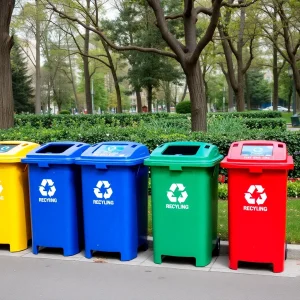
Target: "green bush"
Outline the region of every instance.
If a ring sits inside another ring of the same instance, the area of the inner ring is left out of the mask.
[[[58,113],[61,115],[69,115],[72,113],[70,111],[66,110],[62,110]]]
[[[222,117],[227,116],[225,117],[242,118],[260,118],[258,119],[265,118],[280,118],[282,117],[282,113],[278,111],[246,111],[242,112],[225,112],[209,113],[208,116],[211,117]]]
[[[278,128],[276,129],[286,130],[287,124],[286,126],[286,121],[282,118],[260,118],[262,119],[254,118],[246,118],[244,119],[240,119],[245,126],[250,129],[255,129],[268,128],[272,129]]]
[[[176,112],[179,114],[186,114],[191,113],[191,102],[189,101],[183,101],[179,103],[176,106]]]

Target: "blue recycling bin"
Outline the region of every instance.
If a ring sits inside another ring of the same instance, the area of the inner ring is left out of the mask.
[[[146,146],[138,143],[128,142],[103,142],[90,147],[76,160],[76,164],[81,165],[82,171],[82,180],[84,227],[85,251],[86,258],[92,258],[92,251],[111,252],[116,252],[120,253],[121,261],[126,261],[134,259],[137,255],[139,248],[147,249],[148,192],[148,168],[143,165],[144,159],[149,157],[149,152]]]
[[[29,179],[32,232],[32,252],[37,255],[40,247],[63,248],[63,252],[64,256],[74,255],[80,252],[80,248],[83,243],[82,207],[80,167],[75,164],[75,158],[82,154],[90,145],[76,142],[51,142],[43,145],[28,153],[26,157],[21,161],[29,164]]]

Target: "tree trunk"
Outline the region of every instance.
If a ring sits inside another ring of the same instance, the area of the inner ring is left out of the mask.
[[[66,41],[67,45],[68,56],[70,72],[71,82],[74,95],[75,102],[75,106],[77,110],[78,108],[78,103],[79,103],[77,94],[76,89],[74,77],[72,65],[70,49],[67,35],[66,37]]]
[[[195,65],[191,65],[186,68],[186,73],[187,83],[189,90],[191,102],[192,129],[192,131],[207,131],[207,120],[206,122],[207,112],[206,102],[205,89],[201,69],[198,61]]]
[[[84,50],[84,55],[86,55],[82,57],[84,66],[85,89],[86,102],[87,112],[89,114],[93,114],[92,100],[91,89],[91,81],[89,69],[89,57],[88,59],[89,51],[89,45],[90,33],[88,29],[85,29]],[[89,13],[90,9],[90,0],[86,0],[87,6],[87,10]],[[90,20],[88,16],[86,18],[86,25],[89,26],[90,24]]]
[[[248,79],[248,75],[246,72],[245,77],[246,94],[247,108],[248,111],[251,110],[251,101],[249,83]]]
[[[226,79],[228,87],[228,112],[232,112],[234,109],[234,100],[233,102],[234,93],[228,76],[226,76]]]
[[[137,111],[138,113],[142,113],[142,104],[141,93],[139,88],[136,88],[135,90],[137,102]]]
[[[51,88],[51,83],[49,78],[47,85],[47,100],[48,114],[52,113],[51,112],[51,94],[50,96]]]
[[[278,62],[278,51],[275,44],[273,44],[273,69],[272,67],[273,75],[273,110],[276,111],[278,110],[278,97],[279,81]],[[273,35],[274,43],[278,44],[277,43],[278,37],[276,20],[277,14],[277,8],[275,4],[274,8],[273,19]]]
[[[151,113],[152,111],[152,103],[153,89],[152,85],[149,85],[147,88],[147,98],[148,108],[148,112]]]
[[[291,99],[292,101],[293,87],[291,83],[288,95],[288,112],[290,112],[291,102],[292,102]]]
[[[39,0],[35,0],[36,4],[36,79],[35,98],[35,113],[37,114],[41,114],[41,78],[40,55],[41,36],[40,33],[40,19],[39,15],[40,11],[39,12],[40,6],[40,2]]]
[[[105,42],[101,39],[103,47],[104,47],[108,60],[110,67],[111,73],[114,81],[114,85],[116,93],[117,99],[117,113],[122,113],[122,104],[121,93],[119,85],[118,77],[117,76],[116,69],[114,65],[113,60],[109,51],[109,48]]]
[[[165,91],[165,92],[166,108],[168,113],[170,113],[171,101],[171,93],[170,82],[166,82]]]
[[[115,92],[116,90],[117,102],[117,113],[122,113],[122,108],[121,93],[119,84],[116,71],[114,67],[110,69],[112,70],[111,71],[114,82]]]
[[[186,81],[185,84],[184,89],[180,102],[184,101],[185,98],[187,93],[187,90],[188,86]]]
[[[9,36],[9,29],[11,18],[15,3],[15,1],[0,0],[0,59],[0,123],[0,129],[6,129],[14,126],[14,106],[12,88],[12,79],[10,59],[10,51],[12,47],[13,43],[13,38]]]

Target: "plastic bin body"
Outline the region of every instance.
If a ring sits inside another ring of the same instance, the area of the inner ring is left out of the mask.
[[[106,142],[95,145],[84,152],[76,162],[82,166],[82,177],[84,220],[85,246],[85,254],[86,258],[92,258],[92,251],[111,252],[116,252],[120,253],[122,262],[134,259],[137,255],[139,247],[147,248],[148,193],[148,168],[143,165],[144,158],[149,157],[149,151],[145,146],[137,143],[127,142]],[[111,149],[117,149],[115,152]]]
[[[151,173],[153,224],[154,262],[158,264],[162,263],[162,256],[193,257],[196,259],[196,266],[206,266],[211,262],[213,249],[217,246],[217,216],[218,204],[217,193],[219,162],[222,158],[216,146],[204,143],[196,142],[176,142],[162,145],[153,151],[149,159],[145,160],[145,164],[151,166]],[[167,155],[169,149],[174,149],[171,147],[176,147],[174,152]],[[186,152],[186,148],[194,148],[195,152],[191,151]]]
[[[229,215],[228,220],[229,224],[229,267],[237,270],[239,261],[263,263],[273,263],[273,272],[282,272],[284,268],[285,253],[286,219],[287,179],[288,170],[293,168],[293,158],[287,155],[286,145],[282,143],[270,141],[243,141],[233,143],[226,158],[221,163],[222,167],[228,168],[228,211]],[[272,154],[268,153],[266,157],[263,152],[259,157],[256,153],[242,155],[243,146],[250,146],[261,148],[265,146],[273,148]]]
[[[29,165],[30,196],[32,231],[32,250],[34,254],[38,254],[39,247],[62,248],[64,256],[74,255],[80,252],[83,241],[82,208],[81,191],[80,168],[74,164],[75,158],[81,154],[89,145],[73,142],[58,142],[56,143],[49,143],[44,145],[28,154],[25,160]]]
[[[30,213],[29,205],[28,176],[27,165],[21,163],[21,158],[25,156],[26,153],[39,146],[38,144],[20,141],[7,141],[3,142],[0,142],[0,244],[10,244],[10,252],[15,252],[24,250],[28,247],[28,242],[31,238]]]

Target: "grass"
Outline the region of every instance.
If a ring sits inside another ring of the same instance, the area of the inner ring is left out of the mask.
[[[282,112],[282,118],[284,118],[287,123],[291,123],[291,120],[292,112]]]
[[[286,242],[293,244],[300,244],[300,200],[288,200],[287,205],[287,225]],[[223,200],[219,200],[218,207],[218,218],[219,216],[218,225],[218,233],[221,240],[228,240],[228,202]],[[149,197],[148,221],[148,234],[152,236],[152,211],[151,200]]]

